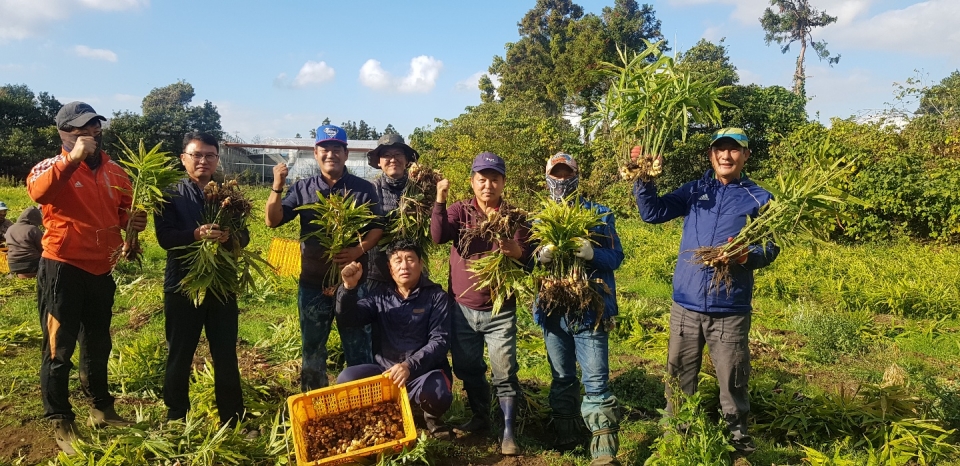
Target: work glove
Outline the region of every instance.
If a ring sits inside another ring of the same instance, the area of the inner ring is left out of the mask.
[[[578,250],[574,254],[575,256],[583,259],[589,261],[593,259],[594,255],[594,250],[592,244],[587,240],[583,238],[576,238],[576,240],[580,245]]]
[[[554,254],[556,250],[556,246],[552,244],[548,244],[543,247],[539,249],[538,256],[538,261],[543,264],[546,264],[552,261]]]

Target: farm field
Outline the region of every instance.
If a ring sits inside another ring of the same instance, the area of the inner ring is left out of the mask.
[[[753,374],[751,378],[752,428],[759,448],[748,460],[755,465],[820,464],[960,464],[960,345],[960,248],[906,242],[855,246],[824,245],[815,255],[808,250],[786,249],[771,267],[758,272],[751,343]],[[259,428],[262,436],[248,441],[240,430],[218,430],[213,400],[213,376],[203,342],[197,354],[191,391],[192,417],[185,423],[164,423],[165,408],[160,397],[165,357],[161,287],[165,253],[156,243],[151,225],[141,238],[145,249],[143,268],[121,263],[115,274],[118,287],[113,321],[114,347],[109,379],[120,414],[137,420],[137,426],[92,432],[81,428],[89,443],[79,449],[84,458],[59,456],[50,425],[43,418],[38,379],[40,330],[37,320],[35,281],[0,277],[0,464],[296,464],[286,429],[285,397],[298,392],[300,345],[296,306],[296,283],[289,278],[275,280],[242,297],[239,348],[246,404],[252,415],[247,427]],[[621,313],[611,339],[611,384],[624,409],[620,456],[623,464],[642,464],[655,453],[660,464],[714,464],[697,456],[723,444],[711,435],[716,429],[717,389],[708,357],[701,378],[700,410],[689,409],[692,421],[686,435],[658,442],[662,433],[663,381],[672,275],[680,236],[679,221],[660,226],[646,225],[636,215],[617,219],[626,259],[616,275]],[[381,460],[381,464],[511,464],[531,465],[590,464],[589,454],[583,447],[562,455],[549,449],[551,438],[547,397],[551,377],[540,332],[528,313],[520,313],[519,332],[520,376],[526,402],[518,418],[523,457],[503,458],[496,438],[462,438],[452,441],[427,440],[409,452]],[[268,189],[252,188],[257,202],[250,247],[266,251],[273,236],[297,238],[294,225],[267,231],[261,215]],[[15,214],[32,203],[22,187],[0,187],[0,196]],[[329,367],[332,378],[344,365],[336,331],[331,333]],[[87,409],[75,370],[70,381],[77,418],[86,419]],[[440,284],[446,281],[446,254],[436,253],[431,258],[431,277]],[[466,421],[467,413],[455,381],[456,400],[446,417],[451,424]]]

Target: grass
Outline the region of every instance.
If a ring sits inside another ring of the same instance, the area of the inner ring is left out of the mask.
[[[880,383],[893,363],[904,369],[907,392],[918,398],[922,416],[942,419],[946,428],[960,428],[960,261],[960,248],[905,244],[825,247],[815,257],[806,251],[786,249],[772,266],[758,273],[751,346],[754,370],[751,385],[758,419],[769,413],[762,399],[797,400],[793,393],[836,400],[840,391]],[[141,420],[142,438],[176,446],[181,461],[202,464],[206,456],[228,448],[251,459],[243,464],[272,464],[287,461],[283,432],[283,401],[299,389],[299,343],[295,282],[289,278],[276,280],[241,298],[240,340],[241,368],[247,405],[256,412],[251,424],[266,433],[262,440],[244,443],[233,431],[218,434],[212,404],[211,370],[205,365],[210,356],[203,342],[196,358],[192,392],[198,425],[190,436],[175,433],[161,423],[165,412],[161,397],[163,346],[162,276],[165,254],[157,245],[151,225],[140,237],[145,249],[142,273],[132,264],[120,264],[115,275],[119,284],[113,319],[114,348],[110,379],[120,413]],[[661,433],[657,409],[663,406],[662,388],[672,276],[679,245],[680,223],[652,226],[633,218],[620,218],[616,224],[627,256],[617,276],[621,316],[611,339],[611,386],[626,409],[621,432],[621,460],[626,464],[643,464]],[[0,279],[0,464],[46,464],[57,459],[50,426],[43,421],[37,377],[40,341],[33,280]],[[590,459],[583,448],[562,455],[549,449],[551,439],[545,406],[550,377],[540,331],[524,308],[519,317],[520,377],[531,407],[521,412],[523,456],[519,463],[587,465]],[[436,465],[498,462],[499,456],[495,438],[429,443],[424,448]],[[757,429],[758,451],[751,459],[754,464],[798,464],[807,454],[799,444]],[[857,316],[855,332],[850,325],[842,336],[858,341],[858,353],[849,353],[834,341],[815,342],[803,312],[835,318]],[[251,221],[251,247],[267,250],[271,237],[298,238],[295,223],[271,231],[264,226],[261,211],[267,190],[253,189],[254,217]],[[704,363],[703,412],[714,417],[717,396],[708,356]],[[23,187],[0,188],[0,198],[9,204],[12,216],[31,204]],[[99,434],[90,451],[101,452],[118,439],[129,441],[133,431],[109,430]],[[430,277],[441,284],[447,283],[447,255],[438,253],[431,258]],[[454,381],[455,401],[446,418],[453,423],[467,419],[459,381]],[[70,381],[74,406],[80,419],[86,418],[88,402],[81,397],[75,370]],[[811,446],[832,457],[837,439],[823,438]],[[853,439],[842,453],[866,458],[868,452]],[[331,351],[330,370],[334,375],[342,368],[341,351]],[[960,455],[950,453],[936,464],[960,466]],[[819,344],[828,350],[823,358],[810,357],[812,347]],[[140,451],[125,443],[130,459]],[[279,428],[279,437],[271,439],[269,433]],[[102,464],[131,464],[119,460]],[[331,346],[339,343],[332,332]]]

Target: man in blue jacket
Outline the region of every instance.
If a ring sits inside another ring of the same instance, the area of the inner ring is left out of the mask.
[[[624,255],[615,227],[614,214],[606,207],[580,197],[577,201],[585,208],[603,214],[603,224],[592,229],[590,238],[582,238],[580,249],[574,254],[587,262],[587,272],[590,279],[601,279],[605,286],[593,284],[603,296],[604,310],[599,322],[596,315],[589,309],[544,309],[539,301],[534,304],[535,321],[542,326],[552,375],[549,398],[558,449],[573,449],[580,443],[577,405],[581,393],[575,366],[579,363],[585,392],[579,412],[592,434],[590,445],[593,466],[620,464],[616,458],[619,445],[619,408],[617,399],[609,389],[608,341],[614,318],[618,313],[614,272],[622,263]],[[546,180],[551,200],[564,203],[577,190],[579,178],[577,162],[569,154],[559,153],[550,158],[546,166]],[[542,263],[550,263],[554,258],[555,245],[541,244],[538,260]]]
[[[780,251],[774,244],[752,245],[735,255],[720,257],[728,263],[732,281],[730,287],[722,280],[714,284],[714,268],[693,263],[693,250],[703,246],[720,246],[734,239],[750,218],[757,216],[761,207],[771,200],[772,195],[742,175],[743,167],[750,154],[748,137],[741,128],[726,128],[714,133],[708,153],[713,169],[698,180],[687,183],[671,193],[659,197],[653,182],[636,181],[634,192],[640,215],[647,223],[662,223],[678,217],[684,217],[679,257],[674,274],[667,370],[669,376],[685,394],[693,394],[697,388],[704,344],[709,346],[720,389],[720,402],[724,419],[732,436],[732,445],[742,454],[752,453],[755,447],[747,431],[747,416],[749,412],[748,381],[751,369],[748,336],[751,324],[752,296],[754,282],[753,271],[769,265]],[[667,383],[666,395],[668,400],[667,412],[671,411],[671,384]]]
[[[409,401],[422,409],[427,428],[433,437],[449,437],[450,432],[439,420],[452,403],[451,370],[446,358],[450,345],[451,313],[453,302],[449,294],[422,274],[422,249],[415,241],[401,239],[389,245],[386,253],[392,285],[372,288],[365,297],[359,298],[358,286],[364,269],[358,261],[348,264],[341,271],[343,283],[338,290],[335,310],[338,326],[345,328],[357,328],[372,324],[375,363],[347,367],[337,378],[337,384],[382,374],[389,376],[397,386],[407,386]]]

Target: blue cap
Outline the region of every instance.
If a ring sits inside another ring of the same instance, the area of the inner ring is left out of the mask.
[[[345,146],[347,145],[347,135],[344,129],[333,125],[322,125],[317,128],[316,133],[316,141],[315,145],[319,145],[321,143],[329,141],[333,141],[341,143]]]
[[[8,208],[6,204],[4,202],[0,201],[0,210],[8,210]]]
[[[494,170],[505,176],[506,174],[506,165],[504,160],[497,155],[491,152],[482,152],[476,156],[473,162],[472,169],[473,172],[477,172],[488,169]]]

